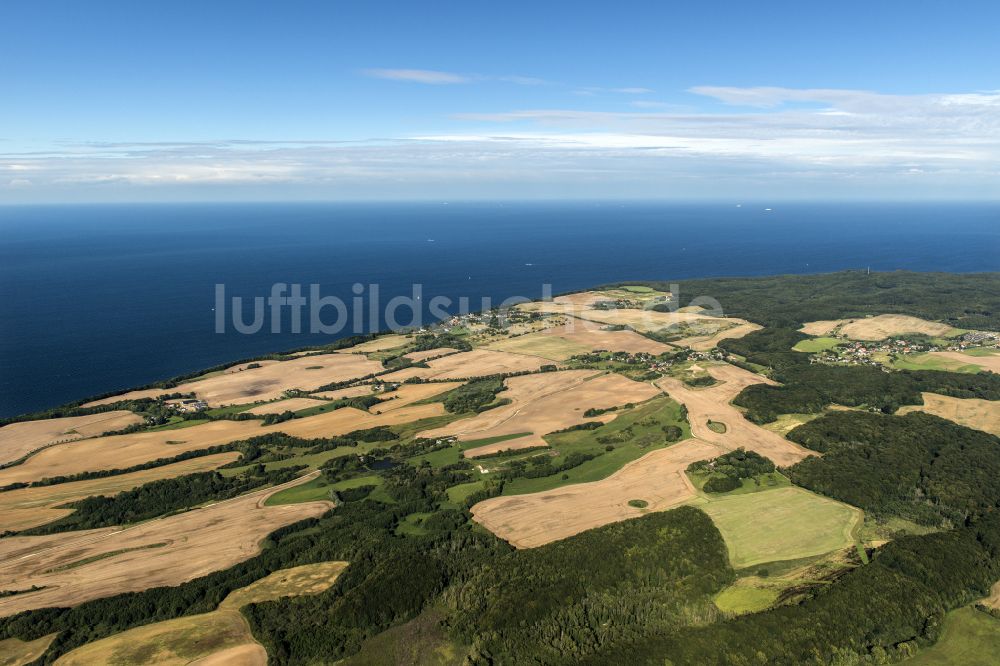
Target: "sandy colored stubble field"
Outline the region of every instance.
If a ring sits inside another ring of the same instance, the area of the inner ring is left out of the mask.
[[[596,482],[571,485],[539,493],[491,498],[475,505],[472,509],[474,519],[499,537],[519,548],[536,547],[614,522],[637,517],[648,511],[658,511],[678,506],[696,497],[696,492],[684,472],[690,463],[715,457],[725,451],[716,445],[698,440],[690,439],[649,453],[627,465],[607,478]],[[628,506],[628,500],[644,500],[649,504],[644,510]]]
[[[43,589],[0,599],[0,616],[7,616],[26,610],[56,606],[71,606],[93,599],[160,586],[172,586],[233,565],[258,554],[260,541],[275,529],[304,518],[320,516],[332,506],[329,502],[313,502],[265,507],[266,498],[277,491],[276,487],[175,515],[142,523],[128,528],[106,528],[38,537],[11,537],[0,541],[0,590],[18,590],[39,586]],[[286,487],[310,480],[314,473],[281,486]]]
[[[705,370],[721,383],[702,389],[693,389],[677,379],[665,377],[655,382],[673,398],[687,407],[692,435],[706,441],[715,443],[729,450],[743,447],[770,458],[778,467],[791,465],[815,453],[747,420],[730,402],[746,386],[759,383],[774,384],[771,380],[731,365],[708,365]],[[726,433],[715,432],[707,426],[708,421],[723,422],[726,426]]]
[[[29,421],[10,424],[0,428],[0,465],[18,460],[34,451],[59,442],[76,440],[100,435],[104,433],[119,430],[142,421],[141,417],[124,409],[89,415]]]

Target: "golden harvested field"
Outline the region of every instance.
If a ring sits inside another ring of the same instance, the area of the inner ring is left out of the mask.
[[[0,471],[0,486],[18,482],[30,482],[52,477],[76,474],[81,472],[120,469],[162,458],[171,457],[189,451],[198,450],[267,432],[257,421],[216,421],[186,428],[95,438],[55,445],[38,452],[23,463]]]
[[[671,351],[670,346],[650,339],[629,330],[612,331],[599,328],[565,325],[544,330],[539,335],[551,336],[561,338],[584,347],[588,350],[623,351],[633,353],[647,353],[655,355]]]
[[[607,478],[599,481],[565,486],[549,491],[523,495],[495,497],[476,504],[472,509],[474,519],[495,534],[518,548],[536,547],[611,523],[637,517],[648,511],[660,511],[678,506],[696,497],[696,492],[685,474],[686,467],[692,462],[716,457],[725,451],[716,445],[694,439],[688,439],[663,449],[656,450],[628,464]],[[635,499],[647,501],[645,510],[629,506],[628,502]]]
[[[90,439],[53,446],[39,452],[20,465],[0,470],[0,486],[12,483],[36,481],[45,478],[75,474],[83,472],[125,468],[189,451],[199,450],[259,435],[277,432],[308,439],[344,434],[354,430],[382,425],[394,425],[445,414],[441,403],[403,406],[380,415],[348,407],[304,418],[295,419],[264,427],[258,421],[216,421],[185,428]]]
[[[372,340],[347,348],[338,351],[338,353],[359,354],[383,351],[400,347],[407,344],[412,339],[402,335],[396,334],[380,336]]]
[[[440,402],[418,405],[408,405],[385,411],[382,415],[347,407],[305,418],[296,419],[265,427],[258,428],[257,434],[265,434],[269,432],[280,432],[307,439],[346,434],[354,430],[383,426],[397,425],[431,417],[444,415],[446,411]]]
[[[325,401],[312,398],[299,397],[285,399],[257,406],[247,410],[245,413],[257,415],[280,414],[286,411],[290,411],[294,412],[325,404]]]
[[[616,415],[612,413],[586,418],[583,414],[590,408],[604,409],[632,402],[641,402],[659,395],[659,391],[650,385],[634,381],[617,374],[599,374],[592,370],[569,370],[508,378],[506,382],[507,390],[500,393],[498,397],[511,399],[511,404],[495,408],[438,429],[424,432],[420,436],[437,437],[448,434],[456,436],[461,442],[527,432],[532,434],[526,436],[470,449],[464,452],[466,457],[473,457],[505,450],[547,445],[543,438],[545,434],[587,421],[611,421]]]
[[[931,393],[922,393],[924,404],[920,406],[905,406],[898,409],[897,414],[904,414],[916,411],[923,411],[968,427],[981,430],[1000,436],[1000,402],[971,398],[957,398]]]
[[[934,337],[945,337],[955,333],[956,329],[942,323],[929,321],[908,315],[886,314],[865,318],[817,321],[807,323],[799,330],[807,334],[817,336],[827,336],[835,333],[853,340],[873,341],[911,333],[919,333]]]
[[[97,495],[113,495],[139,486],[152,481],[212,470],[238,458],[239,452],[229,452],[195,458],[172,464],[126,474],[46,486],[20,489],[0,493],[0,532],[24,530],[51,522],[72,513],[72,509],[60,509],[55,507]]]
[[[416,362],[424,361],[455,353],[457,353],[459,350],[447,347],[412,352],[405,355],[405,357]]]
[[[498,340],[488,345],[487,349],[537,356],[553,361],[564,361],[572,356],[588,352],[590,348],[562,337],[552,336],[539,332]]]
[[[141,417],[127,410],[117,410],[92,415],[38,420],[15,423],[0,427],[0,466],[20,459],[34,451],[59,442],[75,440],[97,436],[107,432],[119,430],[142,421]]]
[[[622,299],[644,303],[655,300],[659,301],[670,295],[669,292],[663,292],[644,287],[638,287],[630,288],[626,286],[595,291],[588,291],[558,296],[552,299],[555,303],[589,306],[597,302]]]
[[[375,414],[382,414],[400,409],[416,402],[422,401],[461,386],[463,382],[436,382],[420,384],[401,384],[397,390],[378,395],[383,398],[383,402],[370,408],[371,412]]]
[[[707,366],[705,370],[721,383],[704,389],[693,389],[677,379],[665,377],[657,381],[658,385],[673,398],[687,407],[692,435],[706,441],[715,443],[730,451],[741,446],[770,458],[778,467],[791,465],[815,453],[789,441],[783,437],[748,421],[730,402],[746,386],[759,383],[774,384],[771,380],[728,364]],[[707,425],[709,421],[720,422],[726,425],[725,432],[718,432]]]
[[[675,342],[674,344],[690,348],[697,351],[705,351],[714,348],[722,340],[727,339],[740,338],[754,331],[762,329],[762,326],[748,322],[744,322],[731,327],[723,329],[711,335],[699,336],[691,336]]]
[[[557,361],[562,361],[574,355],[596,350],[619,351],[634,353],[642,352],[656,355],[672,350],[670,346],[650,339],[629,330],[611,331],[598,327],[583,324],[552,327],[535,333],[493,343],[489,348],[541,356]]]
[[[808,335],[819,337],[828,336],[839,326],[847,320],[821,320],[806,323],[798,330]]]
[[[83,404],[82,407],[93,407],[112,403],[128,399],[136,400],[146,398],[154,398],[169,392],[162,389],[144,389],[133,391],[88,402]]]
[[[61,657],[56,663],[65,666],[111,663],[121,666],[138,666],[149,663],[173,665],[194,664],[248,664],[266,664],[267,652],[253,639],[248,626],[239,611],[242,606],[286,597],[317,594],[330,588],[347,565],[347,562],[323,562],[278,571],[246,587],[233,591],[213,612],[141,626],[83,646]]]
[[[263,666],[267,663],[267,651],[254,640],[245,621],[237,611],[214,611],[212,612],[144,625],[80,647],[59,658],[55,663],[61,666],[101,664],[114,664],[120,666],[137,666],[154,663],[163,666],[183,666],[189,664],[205,664],[204,659],[214,656],[226,656],[226,661],[216,663]]]
[[[1000,373],[1000,353],[996,353],[980,355],[975,355],[954,351],[945,351],[943,352],[930,352],[928,355],[932,357],[938,357],[966,364],[977,365],[986,370],[996,373]]]
[[[695,322],[708,324],[714,322],[721,323],[746,323],[742,320],[734,319],[722,319],[695,312],[659,312],[652,310],[629,309],[597,310],[572,304],[553,302],[534,302],[517,306],[526,311],[571,315],[576,318],[608,325],[625,325],[642,332],[654,332],[678,324]],[[581,326],[580,322],[572,322],[571,326]]]
[[[553,297],[554,303],[586,307],[590,306],[597,302],[608,300],[614,298],[605,293],[593,291],[582,292]]]
[[[11,537],[0,540],[0,590],[22,590],[37,586],[46,588],[0,599],[0,616],[7,616],[26,610],[56,606],[71,606],[90,600],[158,586],[172,586],[233,565],[257,554],[261,540],[277,528],[302,519],[322,515],[332,506],[329,502],[310,502],[265,507],[266,498],[281,489],[309,481],[319,473],[312,473],[282,486],[260,491],[179,514],[142,523],[123,529],[113,527],[37,537]]]
[[[362,384],[354,386],[330,391],[313,393],[314,396],[331,400],[368,395],[373,392],[371,384]]]
[[[289,389],[312,390],[327,384],[362,377],[382,370],[382,365],[359,354],[332,353],[319,355],[300,357],[285,361],[259,361],[260,368],[247,369],[247,364],[241,364],[202,378],[183,383],[172,389],[166,390],[159,389],[150,396],[149,391],[132,392],[87,404],[104,404],[127,398],[152,397],[169,393],[194,393],[211,406],[217,406],[275,400],[281,398],[284,392]]]
[[[53,633],[31,641],[25,641],[15,638],[0,640],[0,666],[23,666],[37,660],[48,648],[48,647],[58,634]]]
[[[427,379],[461,379],[506,373],[534,371],[549,362],[545,359],[534,356],[482,349],[476,349],[472,351],[455,354],[428,361],[429,368],[407,368],[379,377],[385,381],[402,381],[411,377],[421,377]]]

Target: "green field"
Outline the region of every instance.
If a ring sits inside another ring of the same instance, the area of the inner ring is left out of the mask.
[[[312,501],[331,500],[331,491],[342,490],[368,485],[380,486],[382,482],[381,476],[373,475],[354,478],[332,484],[324,480],[322,476],[300,485],[280,491],[268,498],[265,504],[269,506],[298,503]]]
[[[467,497],[473,493],[478,491],[484,488],[484,482],[480,480],[453,486],[447,489],[447,495],[450,502],[457,505],[462,505]]]
[[[967,606],[951,612],[946,616],[941,634],[936,644],[919,652],[916,656],[901,662],[910,666],[997,666],[1000,662],[1000,620],[986,613]]]
[[[396,534],[415,536],[421,536],[428,533],[426,529],[420,526],[424,519],[434,514],[425,512],[411,513],[402,519],[397,527]]]
[[[797,413],[785,414],[778,415],[776,419],[770,423],[762,424],[762,427],[773,432],[784,435],[796,427],[819,417],[822,413],[809,414]]]
[[[600,454],[595,458],[563,473],[534,479],[520,478],[507,482],[502,495],[515,495],[549,490],[564,485],[589,482],[604,479],[620,469],[626,464],[652,451],[670,445],[665,439],[661,428],[666,425],[676,425],[683,430],[682,439],[690,436],[687,422],[682,419],[680,404],[665,396],[653,399],[619,415],[616,419],[594,430],[581,430],[548,435],[544,438],[561,457],[573,452]],[[611,451],[606,450],[609,445],[598,441],[598,437],[616,440]]]
[[[182,419],[181,417],[173,416],[165,424],[148,429],[147,432],[153,432],[174,430],[186,428],[209,423],[210,419]]]
[[[793,350],[803,352],[814,353],[832,349],[843,341],[836,338],[828,337],[818,337],[800,341],[793,346]]]
[[[965,350],[961,353],[974,357],[985,357],[997,355],[1000,355],[1000,350],[993,348],[974,348]]]
[[[776,589],[764,588],[737,583],[720,591],[713,600],[717,607],[724,612],[738,614],[762,611],[768,608],[777,600],[780,592]]]
[[[768,562],[797,559],[825,553],[850,546],[856,542],[853,533],[863,516],[859,510],[796,487],[789,487],[759,492],[734,492],[717,498],[706,496],[697,506],[710,515],[727,543],[732,566],[738,569]]]
[[[762,474],[752,478],[741,478],[741,486],[731,491],[720,493],[705,494],[705,499],[716,499],[736,495],[753,493],[780,488],[786,488],[792,485],[790,480],[779,472]],[[717,473],[710,473],[699,472],[695,473],[688,473],[688,477],[697,490],[701,491],[705,483],[714,476],[722,476]]]
[[[727,432],[727,427],[725,423],[718,421],[709,420],[707,423],[707,427],[712,431],[719,434],[723,434]]]
[[[891,363],[893,368],[904,370],[933,370],[957,372],[974,374],[980,372],[983,368],[972,363],[964,364],[955,360],[933,356],[929,354],[910,354],[899,357]]]

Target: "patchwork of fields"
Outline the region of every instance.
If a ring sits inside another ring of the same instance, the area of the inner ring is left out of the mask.
[[[331,505],[325,501],[279,506],[265,506],[265,500],[274,490],[270,489],[173,516],[157,519],[125,529],[105,528],[76,533],[34,537],[10,537],[0,540],[0,588],[24,592],[0,599],[0,617],[32,609],[80,603],[88,600],[165,585],[174,585],[232,565],[256,554],[264,537],[278,527],[327,512]],[[304,476],[294,484],[309,480]]]
[[[625,286],[517,306],[510,324],[487,323],[486,316],[440,331],[385,335],[347,349],[308,351],[229,367],[165,388],[145,389],[98,400],[57,418],[37,418],[0,426],[0,535],[0,620],[25,611],[63,607],[159,588],[171,590],[272,554],[281,545],[275,531],[306,519],[318,519],[293,527],[303,549],[315,547],[304,565],[250,575],[209,611],[137,623],[59,653],[58,664],[266,664],[269,656],[238,609],[254,603],[323,594],[347,567],[348,549],[383,527],[412,563],[406,572],[379,562],[378,576],[403,589],[412,577],[432,590],[444,589],[447,566],[426,569],[418,545],[454,532],[483,550],[488,544],[523,555],[595,529],[686,505],[711,534],[726,572],[689,612],[707,623],[808,597],[813,585],[828,585],[851,568],[868,565],[866,546],[881,546],[896,536],[885,524],[920,536],[940,529],[874,514],[877,520],[796,476],[802,466],[834,459],[786,439],[788,432],[819,417],[806,403],[761,428],[732,403],[745,388],[779,383],[747,369],[783,376],[729,353],[725,339],[761,337],[760,325],[741,319],[716,317],[695,306],[662,313],[650,308],[670,302],[671,295],[648,287]],[[818,336],[781,350],[799,361],[848,339],[872,341],[909,333],[948,337],[963,331],[926,319],[894,314],[804,323],[800,330]],[[902,407],[896,414],[923,411],[971,428],[1000,435],[1000,410],[988,390],[977,384],[948,394],[923,392],[924,405]],[[352,635],[360,655],[373,654],[390,632],[413,631],[416,646],[433,635],[446,662],[469,648],[440,625],[424,626],[424,613],[444,619],[446,602],[407,621],[423,606],[401,610],[390,623]],[[940,643],[908,663],[977,663],[962,643],[989,646],[987,615],[964,608],[949,614]],[[690,466],[742,448],[773,461],[768,482],[746,478],[718,494]],[[985,348],[974,353],[936,352],[901,360],[924,369],[998,373],[1000,354]],[[0,639],[0,663],[27,663],[64,639],[50,635]],[[114,516],[85,531],[58,524],[42,536],[16,535],[73,513]],[[161,399],[168,393],[193,394],[209,406],[198,413],[184,413]],[[365,527],[331,546],[322,541],[354,516],[365,515]],[[361,566],[376,567],[377,548]],[[393,655],[406,640],[393,633]],[[138,506],[117,507],[123,496]]]

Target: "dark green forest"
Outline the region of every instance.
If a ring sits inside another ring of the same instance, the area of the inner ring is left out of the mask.
[[[788,438],[824,455],[805,459],[788,470],[789,477],[797,484],[856,506],[875,516],[899,516],[927,525],[960,525],[970,518],[993,510],[1000,506],[1000,438],[929,414],[915,412],[903,416],[850,412],[832,412],[793,429]]]
[[[809,321],[857,317],[873,314],[906,314],[932,320],[939,320],[958,328],[990,330],[1000,330],[1000,273],[962,274],[936,273],[918,273],[905,271],[868,273],[859,270],[813,275],[791,275],[631,282],[619,284],[640,284],[668,292],[672,285],[679,285],[678,306],[683,307],[700,298],[714,298],[720,303],[726,316],[743,318],[769,327],[794,329]]]

